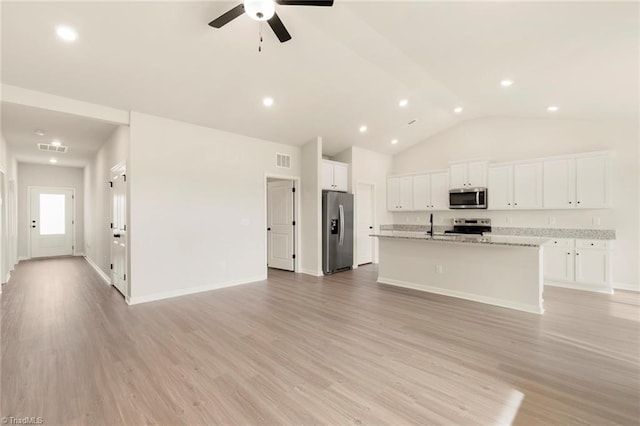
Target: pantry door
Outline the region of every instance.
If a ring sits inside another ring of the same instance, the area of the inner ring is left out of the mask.
[[[30,215],[29,220],[30,242],[30,254],[31,258],[72,255],[74,251],[74,188],[59,188],[29,187]]]

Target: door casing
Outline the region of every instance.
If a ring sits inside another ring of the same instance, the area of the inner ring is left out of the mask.
[[[31,197],[32,191],[44,191],[48,190],[57,191],[63,191],[72,190],[72,225],[71,229],[72,251],[72,256],[76,256],[77,250],[76,234],[75,230],[76,226],[76,190],[72,187],[54,187],[32,186],[27,186],[27,213],[30,218],[31,212]],[[29,218],[26,222],[27,248],[27,252],[30,258],[32,258],[31,235],[31,222]]]
[[[295,249],[294,272],[299,272],[300,259],[302,258],[302,251],[300,237],[301,221],[300,210],[301,212],[300,203],[301,198],[300,189],[300,177],[284,175],[272,174],[266,173],[264,180],[263,198],[264,214],[264,224],[263,229],[265,233],[264,247],[265,259],[265,276],[267,275],[268,253],[268,238],[267,234],[268,220],[268,180],[273,179],[293,181],[295,190],[294,195],[294,219],[296,224],[294,227],[294,245]]]

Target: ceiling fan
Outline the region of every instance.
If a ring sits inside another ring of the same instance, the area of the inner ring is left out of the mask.
[[[322,6],[329,7],[333,5],[334,0],[245,0],[240,4],[209,23],[209,27],[220,28],[241,15],[245,13],[251,18],[257,21],[267,21],[270,26],[278,38],[283,43],[291,39],[291,36],[275,11],[275,4],[281,5],[312,6]]]

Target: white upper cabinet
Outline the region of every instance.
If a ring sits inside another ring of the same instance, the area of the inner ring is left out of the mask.
[[[326,189],[333,190],[334,181],[333,174],[333,164],[327,161],[322,161],[322,189]]]
[[[583,208],[599,208],[608,207],[610,203],[609,174],[609,155],[600,155],[589,157],[580,157],[576,159],[576,206]]]
[[[467,175],[467,167],[466,163],[457,164],[451,165],[449,170],[450,182],[450,188],[454,189],[466,187],[468,182]]]
[[[407,211],[412,210],[413,198],[413,178],[410,176],[405,176],[401,177],[393,177],[387,179],[387,209],[391,211]]]
[[[575,163],[573,159],[553,159],[544,161],[543,168],[543,181],[544,193],[543,204],[545,208],[554,208],[563,209],[575,207]]]
[[[430,183],[431,179],[430,175],[426,174],[422,175],[413,176],[413,210],[427,210],[431,208],[431,187]]]
[[[489,208],[494,210],[517,209],[537,209],[542,207],[542,163],[525,163],[521,164],[509,164],[497,166],[493,166],[489,168],[488,189]]]
[[[610,154],[599,154],[579,156],[575,158],[551,159],[544,161],[544,200],[543,204],[545,208],[606,208],[610,206]]]
[[[517,164],[513,166],[513,207],[519,209],[537,209],[542,207],[542,163],[536,162],[537,163]]]
[[[434,173],[413,176],[413,198],[412,210],[418,211],[439,210],[448,210],[449,202],[449,180],[447,172],[438,172]]]
[[[473,187],[487,187],[487,169],[488,163],[485,161],[477,161],[468,163],[468,186]]]
[[[442,172],[432,173],[430,176],[430,185],[431,207],[432,210],[449,210],[449,175],[446,171]]]
[[[511,209],[513,205],[513,168],[509,165],[503,166],[493,166],[489,167],[488,176],[488,209],[498,210]]]
[[[400,177],[387,178],[387,210],[394,211],[399,210],[400,200]]]
[[[322,189],[340,191],[348,191],[348,174],[349,168],[348,164],[326,160],[322,160]]]
[[[475,161],[471,162],[459,163],[451,164],[449,170],[450,182],[449,184],[451,189],[477,187],[487,187],[487,167],[488,163],[485,161]]]

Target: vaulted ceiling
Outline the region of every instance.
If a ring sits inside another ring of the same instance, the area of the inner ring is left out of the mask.
[[[354,144],[388,154],[400,151],[460,121],[483,116],[505,116],[586,119],[631,119],[638,116],[638,3],[596,2],[437,2],[406,1],[379,2],[337,0],[332,8],[286,6],[276,9],[294,38],[281,45],[267,25],[262,27],[264,42],[262,52],[257,52],[260,24],[243,15],[221,29],[212,29],[206,24],[239,2],[2,2],[2,82],[58,95],[118,108],[134,110],[297,146],[319,135],[324,137],[325,154],[332,155]],[[73,26],[80,34],[76,42],[66,44],[55,36],[55,27],[61,24]],[[272,96],[276,102],[270,109],[261,105],[263,97]],[[516,82],[509,89],[499,86],[503,78]],[[560,106],[556,113],[547,112],[548,105]],[[406,107],[398,107],[401,98],[410,101]],[[465,108],[460,115],[452,111],[458,106]],[[358,131],[361,125],[369,127],[365,134]]]

